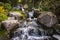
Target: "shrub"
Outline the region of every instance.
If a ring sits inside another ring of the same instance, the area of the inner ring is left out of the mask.
[[[3,6],[5,4],[1,2],[0,1],[0,6]]]
[[[5,3],[4,8],[4,9],[11,10],[12,7],[11,6],[9,3]]]
[[[2,13],[0,15],[0,22],[1,22],[7,19],[8,18],[7,15],[6,15]]]
[[[3,12],[4,10],[3,6],[0,6],[0,12]]]

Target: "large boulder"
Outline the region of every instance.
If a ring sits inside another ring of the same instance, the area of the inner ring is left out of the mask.
[[[22,18],[22,14],[19,12],[9,12],[8,16],[13,17],[16,19],[20,19],[21,16]]]
[[[56,15],[55,15],[51,12],[41,12],[41,13],[38,18],[38,20],[37,18],[38,22],[48,27],[52,27],[53,26],[57,23],[57,20]]]
[[[19,24],[18,20],[4,20],[6,21],[2,21],[2,27],[3,27],[8,31],[13,30],[11,29],[15,28],[19,26]]]

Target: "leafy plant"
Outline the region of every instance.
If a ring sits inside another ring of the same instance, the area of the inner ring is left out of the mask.
[[[0,15],[0,22],[1,22],[7,19],[8,18],[7,15],[6,15],[2,13]]]
[[[2,2],[0,2],[0,6],[3,6],[5,4]]]
[[[3,12],[4,10],[3,6],[0,6],[0,12]]]
[[[11,10],[12,7],[11,6],[9,3],[5,3],[4,8],[4,9]]]

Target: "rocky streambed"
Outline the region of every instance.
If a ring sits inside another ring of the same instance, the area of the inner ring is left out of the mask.
[[[29,17],[23,20],[20,20],[21,14],[19,12],[10,12],[9,15],[8,15],[9,17],[8,17],[8,20],[2,21],[2,25],[0,25],[6,29],[9,37],[9,40],[60,40],[59,38],[60,38],[60,36],[55,36],[60,34],[60,32],[55,29],[56,24],[58,24],[58,21],[56,17],[56,15],[53,14],[52,12],[41,12],[41,14],[39,16],[37,15],[38,17],[35,17],[36,15],[34,14],[35,13],[34,11],[31,11],[28,14]],[[15,29],[16,28],[16,30],[13,31],[13,29]],[[4,40],[3,38],[2,40]],[[12,31],[13,31],[13,32]]]
[[[11,40],[59,40],[53,37],[54,36],[47,35],[48,33],[44,31],[46,30],[43,29],[38,27],[38,23],[37,25],[36,20],[32,19],[34,20],[31,20],[27,22],[28,21],[24,22],[27,24],[23,27],[23,26],[17,29],[14,33],[14,35]],[[24,25],[23,23],[22,25]]]

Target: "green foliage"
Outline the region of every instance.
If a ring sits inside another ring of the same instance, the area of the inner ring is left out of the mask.
[[[32,5],[32,7],[35,6],[33,7],[41,10],[39,11],[50,11],[55,12],[59,12],[60,8],[60,0],[31,0],[27,1],[30,8]],[[30,3],[28,2],[30,1]]]
[[[0,2],[0,6],[3,6],[5,10],[9,10],[7,11],[11,10],[12,6],[10,5],[12,4]]]
[[[4,35],[6,31],[5,29],[3,30],[1,30],[0,33],[0,37]]]
[[[7,19],[9,17],[7,16],[9,8],[8,7],[10,6],[4,6],[6,5],[2,2],[0,2],[0,25],[1,27],[1,22]],[[6,8],[6,9],[5,10],[5,8]]]
[[[1,14],[8,15],[9,10],[8,12],[8,10],[4,10],[4,12],[1,12],[3,13]]]
[[[11,10],[12,7],[11,6],[9,3],[5,3],[4,8],[8,10]]]
[[[2,13],[0,15],[0,22],[1,22],[7,19],[8,18],[7,15],[6,15]]]
[[[1,2],[0,1],[0,6],[3,6],[5,4]]]
[[[13,7],[11,10],[12,11],[20,11],[20,9],[17,9]]]
[[[13,6],[17,4],[18,2],[18,0],[9,0],[11,5]]]
[[[1,11],[3,12],[0,12],[0,23],[4,20],[8,19],[7,18],[7,12],[9,11],[4,9],[6,7],[6,8],[10,6],[6,6],[5,7],[4,3],[0,2],[0,5],[3,7],[1,8],[0,9],[2,9]]]

